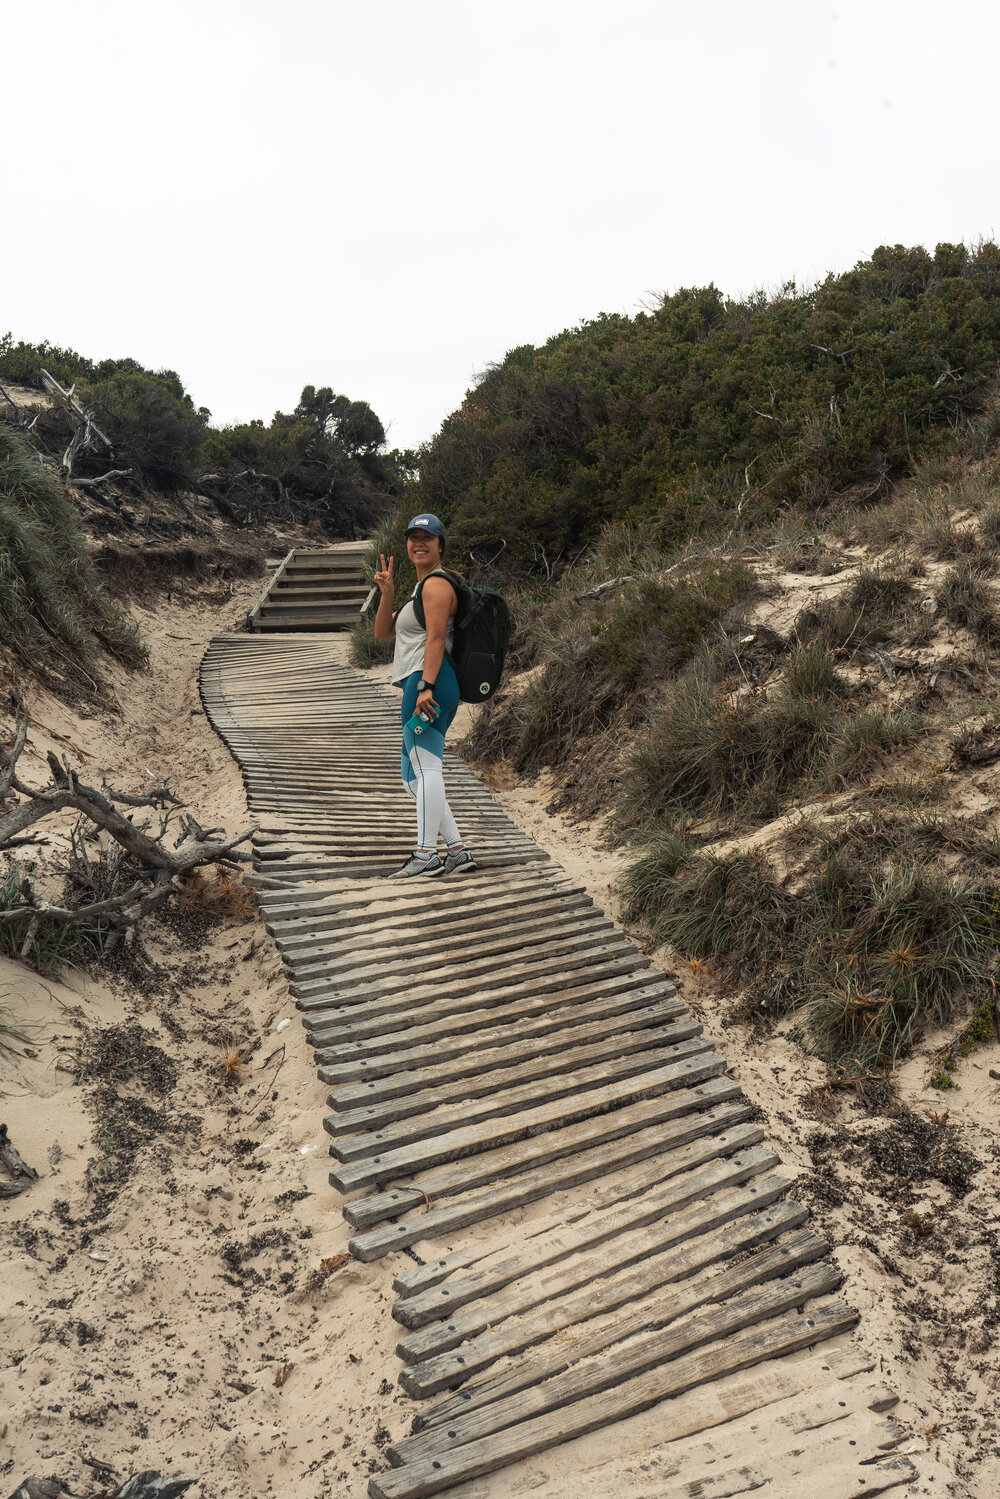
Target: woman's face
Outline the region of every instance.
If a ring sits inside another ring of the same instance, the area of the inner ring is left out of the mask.
[[[416,529],[408,535],[407,540],[408,555],[415,566],[434,564],[440,561],[442,554],[440,538],[424,530]]]

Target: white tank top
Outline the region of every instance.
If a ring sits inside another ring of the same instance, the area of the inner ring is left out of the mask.
[[[418,622],[413,601],[416,591],[416,586],[410,599],[397,613],[395,623],[395,644],[392,675],[393,685],[401,685],[413,672],[423,672],[424,653],[427,640],[427,631]],[[453,647],[454,623],[453,617],[448,623],[446,638],[446,649],[449,653]],[[427,576],[448,576],[443,570],[437,569]]]

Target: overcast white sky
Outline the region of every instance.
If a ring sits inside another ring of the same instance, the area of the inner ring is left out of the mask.
[[[153,367],[174,367],[218,424],[290,409],[307,382],[370,401],[399,447],[429,438],[487,363],[602,311],[634,312],[646,293],[712,281],[729,294],[847,268],[878,245],[992,237],[1000,219],[997,66],[1000,14],[996,0],[686,0],[176,0],[155,6],[138,0],[0,0],[5,222],[0,239],[0,333],[70,345],[95,358],[128,354]]]

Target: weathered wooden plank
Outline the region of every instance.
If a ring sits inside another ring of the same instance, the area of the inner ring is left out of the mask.
[[[652,1164],[639,1174],[636,1189],[761,1140],[764,1132],[753,1126],[736,1127],[751,1112],[746,1104],[728,1103],[695,1115],[639,1130],[495,1185],[454,1194],[440,1206],[433,1204],[417,1217],[359,1234],[350,1241],[351,1253],[364,1262],[422,1240],[441,1236],[565,1190],[652,1159]],[[427,1271],[427,1278],[414,1285],[414,1291],[436,1283],[455,1270],[482,1260],[484,1251],[479,1245],[415,1269]],[[594,1201],[600,1204],[621,1198],[625,1189],[620,1184],[595,1190]],[[348,1206],[361,1222],[371,1221],[363,1204]],[[572,1214],[561,1215],[560,1222],[572,1221]]]
[[[472,960],[466,965],[460,965],[461,977],[450,975],[448,982],[449,997],[479,993],[485,979],[491,989],[510,988],[537,978],[550,978],[553,987],[559,987],[561,973],[573,970],[605,957],[620,959],[636,952],[628,939],[611,928],[582,933],[565,941],[549,941],[529,950],[525,956],[499,967],[494,957]],[[413,984],[412,975],[388,976],[383,984],[370,977],[372,970],[359,970],[358,974],[304,981],[290,986],[292,991],[302,1002],[301,1008],[316,1009],[336,998],[342,1001],[348,996],[356,997],[358,1002],[379,1000],[378,1014],[388,1013],[391,996],[403,994],[402,1007],[420,1003],[421,996],[432,1000],[440,991],[436,984]]]
[[[462,1093],[455,1099],[426,1113],[410,1116],[345,1136],[336,1128],[337,1114],[324,1115],[324,1125],[334,1140],[329,1152],[344,1163],[360,1160],[486,1120],[505,1120],[544,1102],[553,1102],[595,1087],[605,1087],[624,1078],[638,1079],[689,1057],[715,1051],[710,1041],[698,1037],[648,1050],[631,1049],[618,1056],[607,1054],[591,1065],[506,1087],[498,1076],[492,1089],[481,1094]]]
[[[362,1229],[408,1209],[490,1183],[527,1171],[613,1140],[652,1124],[660,1123],[742,1097],[740,1088],[729,1079],[717,1077],[699,1086],[660,1094],[642,1102],[557,1129],[552,1129],[501,1148],[488,1149],[479,1154],[422,1173],[415,1183],[389,1187],[362,1199],[344,1204],[343,1213],[349,1224]],[[404,1226],[407,1232],[420,1225],[415,1223]]]
[[[794,1315],[776,1318],[767,1325],[730,1336],[726,1341],[678,1359],[561,1409],[533,1418],[479,1440],[374,1477],[369,1484],[370,1499],[428,1499],[439,1492],[642,1411],[691,1388],[815,1344],[852,1328],[858,1315],[843,1304],[835,1303],[811,1309],[809,1317]]]
[[[475,873],[463,877],[462,885],[433,883],[419,892],[397,882],[390,891],[381,880],[366,890],[355,885],[347,889],[304,890],[296,900],[278,895],[263,897],[261,901],[269,931],[273,926],[275,936],[318,930],[351,930],[385,922],[410,923],[424,911],[428,928],[464,920],[466,915],[481,910],[502,915],[522,901],[529,910],[534,901],[546,902],[562,896],[581,896],[584,887],[570,883],[554,865],[552,871],[523,873],[514,869],[479,879]],[[329,927],[318,928],[320,922],[330,923]]]
[[[746,1465],[720,1474],[709,1474],[695,1484],[686,1483],[679,1488],[659,1489],[650,1494],[650,1499],[728,1499],[758,1490],[770,1483],[771,1475],[759,1467]]]
[[[911,1485],[919,1480],[920,1474],[907,1456],[898,1456],[862,1467],[856,1460],[826,1465],[821,1468],[824,1492],[841,1499],[882,1494],[906,1484]],[[801,1499],[804,1485],[810,1486],[807,1474],[803,1472],[784,1482],[776,1474],[768,1491],[776,1499]]]
[[[746,1288],[806,1266],[829,1253],[829,1245],[819,1236],[808,1232],[790,1236],[783,1243],[760,1250],[734,1265],[719,1267],[717,1262],[756,1247],[761,1241],[801,1225],[808,1213],[798,1204],[781,1204],[737,1223],[719,1235],[704,1235],[672,1254],[623,1273],[600,1275],[598,1266],[584,1290],[564,1295],[557,1284],[529,1314],[506,1319],[499,1328],[487,1322],[485,1331],[459,1346],[403,1369],[400,1381],[408,1393],[419,1399],[456,1386],[503,1358],[551,1338],[551,1344],[536,1350],[530,1364],[520,1361],[515,1370],[462,1392],[473,1397],[464,1402],[454,1397],[415,1422],[414,1429],[437,1424],[562,1371],[566,1367],[647,1329],[661,1327],[710,1301],[724,1300]],[[666,1287],[684,1277],[683,1285],[669,1292]]]
[[[455,1420],[447,1427],[435,1426],[392,1445],[386,1454],[395,1465],[417,1462],[444,1449],[461,1446],[538,1415],[589,1397],[703,1346],[788,1313],[818,1297],[830,1294],[841,1285],[843,1277],[838,1267],[829,1261],[804,1267],[787,1278],[742,1292],[716,1307],[700,1309],[667,1326],[639,1334],[535,1386],[528,1387],[503,1400],[492,1402]]]
[[[556,992],[547,989],[510,1000],[505,994],[497,1005],[481,1008],[474,1001],[467,1007],[424,1007],[422,1014],[404,1018],[414,1022],[402,1029],[381,1029],[365,1039],[342,1037],[339,1026],[326,1020],[323,1013],[302,1017],[308,1039],[316,1049],[316,1064],[322,1064],[321,1080],[328,1083],[370,1077],[420,1066],[422,1056],[441,1061],[463,1054],[467,1047],[494,1046],[509,1038],[516,1024],[518,1039],[546,1035],[564,1028],[647,1008],[650,1003],[662,1002],[665,1019],[686,1013],[686,1007],[671,997],[672,986],[651,984],[645,968],[616,964],[604,966],[598,982],[582,982]]]
[[[641,1494],[660,1499],[665,1493],[699,1494],[706,1474],[722,1471],[735,1464],[757,1464],[768,1474],[772,1493],[784,1493],[787,1499],[802,1499],[805,1487],[792,1488],[790,1477],[804,1475],[810,1480],[809,1493],[820,1482],[826,1494],[825,1475],[845,1455],[863,1478],[868,1465],[882,1460],[905,1434],[903,1428],[877,1419],[877,1388],[838,1369],[839,1380],[819,1370],[820,1356],[791,1364],[802,1380],[801,1388],[788,1395],[788,1366],[772,1363],[761,1367],[756,1383],[759,1387],[768,1373],[781,1388],[772,1396],[767,1413],[760,1422],[722,1425],[712,1440],[695,1443],[683,1440],[661,1442],[653,1427],[656,1409],[633,1424],[645,1428],[636,1434],[634,1449],[643,1451],[641,1470],[632,1483],[632,1462],[623,1454],[587,1471],[587,1492],[605,1494]],[[670,1424],[675,1425],[677,1412],[692,1404],[693,1394],[669,1403]],[[728,1396],[747,1376],[725,1381],[721,1390]],[[844,1422],[833,1437],[822,1429],[825,1422]],[[789,1438],[801,1434],[807,1437],[789,1448]],[[713,1391],[698,1391],[701,1401],[710,1400]],[[678,1481],[689,1485],[675,1490]],[[863,1495],[863,1483],[856,1488]]]
[[[585,1198],[563,1205],[545,1217],[533,1219],[528,1237],[533,1239],[550,1231],[566,1232],[567,1226],[623,1202],[684,1172],[761,1144],[765,1134],[759,1125],[744,1122],[750,1109],[744,1104],[726,1103],[700,1114],[662,1125],[617,1142],[622,1147],[640,1145],[647,1134],[654,1143],[648,1154],[609,1161],[606,1181],[594,1186]],[[483,1269],[508,1258],[516,1246],[520,1251],[525,1236],[515,1228],[505,1238],[485,1244],[472,1244],[398,1271],[393,1280],[393,1287],[404,1299],[431,1288],[456,1272],[476,1265]],[[560,1178],[552,1191],[564,1190]],[[628,1166],[628,1177],[620,1174]]]
[[[552,1238],[535,1257],[529,1240],[517,1271],[510,1271],[498,1286],[490,1285],[486,1273],[457,1276],[445,1284],[393,1309],[394,1318],[414,1330],[397,1345],[397,1353],[408,1362],[417,1362],[442,1353],[508,1317],[523,1314],[557,1294],[566,1295],[593,1282],[601,1265],[605,1273],[634,1266],[705,1234],[715,1234],[738,1219],[779,1202],[792,1186],[788,1178],[764,1174],[777,1160],[773,1153],[762,1147],[671,1182],[669,1188],[645,1194],[638,1204],[624,1203],[617,1212],[600,1215],[586,1229],[567,1234],[565,1252],[558,1252],[559,1240]],[[479,1280],[487,1282],[480,1293],[476,1288]]]
[[[452,955],[440,952],[432,941],[418,941],[397,953],[347,952],[313,956],[297,955],[290,959],[296,976],[296,988],[304,991],[312,981],[323,978],[349,989],[372,984],[385,994],[391,981],[400,985],[426,976],[428,961],[433,959],[435,976],[450,984],[452,974],[471,970],[487,972],[486,961],[491,958],[494,969],[516,952],[523,962],[529,962],[537,949],[553,946],[551,925],[543,929],[532,923],[524,923],[509,931],[468,933],[464,947]],[[612,923],[595,912],[569,914],[559,927],[560,937],[569,947],[586,942],[590,948],[598,947],[610,935],[626,941]]]
[[[674,1062],[655,1070],[579,1094],[574,1098],[523,1110],[515,1116],[452,1129],[442,1135],[394,1149],[356,1163],[339,1167],[331,1176],[334,1185],[346,1193],[397,1177],[411,1176],[426,1169],[517,1141],[534,1134],[554,1130],[665,1091],[687,1088],[717,1076],[726,1066],[724,1059],[713,1051]]]
[[[359,991],[352,991],[341,1006],[326,1000],[300,1002],[297,1007],[304,1011],[303,1022],[315,1044],[342,1044],[411,1031],[422,1025],[437,1023],[443,1031],[452,1029],[472,1012],[509,1011],[516,1002],[528,1002],[543,996],[552,1007],[565,1002],[565,995],[587,989],[593,997],[614,979],[630,975],[641,975],[640,982],[649,982],[649,960],[629,954],[604,958],[586,951],[567,962],[569,976],[561,974],[552,960],[543,968],[540,964],[528,978],[514,974],[510,983],[498,980],[492,986],[476,987],[482,979],[471,982],[467,992],[455,993],[452,984],[444,995],[429,987],[411,990],[412,1007],[406,1008],[405,995],[391,994],[383,1010],[380,1000],[372,999],[366,1004]],[[474,1028],[465,1023],[462,1027],[467,1030]]]
[[[589,897],[581,893],[575,897],[557,894],[547,899],[541,898],[536,905],[527,905],[514,896],[505,902],[496,902],[488,911],[472,906],[469,911],[431,912],[437,920],[416,925],[404,915],[394,924],[386,918],[380,926],[377,941],[370,932],[347,938],[343,932],[350,927],[345,919],[342,924],[285,935],[281,928],[277,929],[276,944],[287,959],[296,961],[327,950],[333,942],[345,953],[381,951],[401,947],[410,948],[413,941],[422,940],[427,946],[427,951],[442,955],[461,950],[468,934],[494,928],[515,913],[524,912],[528,920],[555,921],[563,914],[573,915],[590,907]]]
[[[429,1085],[429,1072],[406,1074],[381,1082],[336,1090],[327,1097],[333,1112],[325,1125],[331,1136],[373,1129],[446,1105],[471,1100],[496,1091],[500,1107],[506,1090],[543,1077],[550,1078],[549,1086],[564,1089],[566,1077],[589,1064],[673,1045],[702,1036],[702,1026],[692,1018],[668,1024],[656,1006],[640,1014],[638,1028],[633,1028],[634,1017],[629,1016],[628,1027],[617,1030],[606,1022],[560,1035],[550,1051],[529,1043],[526,1061],[522,1042],[476,1054],[479,1065],[467,1057],[457,1076],[446,1067],[434,1069],[436,1086]]]

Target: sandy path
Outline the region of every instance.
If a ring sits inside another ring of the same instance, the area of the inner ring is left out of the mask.
[[[202,945],[190,946],[161,922],[145,939],[161,974],[146,986],[130,980],[40,980],[7,961],[0,976],[14,1020],[26,1025],[32,1056],[0,1054],[0,1113],[25,1158],[44,1174],[33,1190],[1,1208],[6,1272],[0,1299],[0,1343],[8,1357],[0,1374],[0,1474],[10,1487],[31,1472],[59,1475],[75,1490],[90,1494],[99,1475],[84,1459],[110,1464],[120,1476],[148,1467],[200,1476],[192,1499],[278,1494],[292,1499],[364,1494],[388,1426],[398,1436],[395,1325],[389,1320],[389,1268],[348,1263],[325,1274],[323,1262],[345,1251],[348,1233],[327,1180],[329,1161],[322,1125],[324,1101],[273,946],[257,918],[214,923]],[[123,713],[83,717],[40,695],[30,704],[33,716],[84,751],[83,765],[128,790],[163,772],[205,826],[246,824],[245,800],[237,768],[200,711],[195,674],[210,636],[237,626],[260,585],[252,582],[228,600],[176,606],[142,618],[153,653],[150,674],[114,679]],[[161,1100],[138,1078],[116,1087],[117,1093],[149,1102],[163,1117],[105,1218],[93,1222],[82,1176],[97,1154],[92,1088],[78,1087],[67,1067],[88,1029],[134,1021],[179,1065],[178,1084]],[[227,1089],[220,1061],[229,1037],[250,1055],[243,1084]],[[34,746],[68,751],[67,743],[36,729]],[[23,767],[41,776],[38,756]]]
[[[164,923],[148,934],[147,947],[162,971],[155,982],[115,979],[41,983],[17,964],[3,964],[8,1005],[30,1026],[30,1056],[0,1054],[0,1111],[21,1151],[45,1176],[26,1196],[1,1209],[9,1267],[0,1296],[0,1342],[12,1359],[0,1376],[0,1472],[10,1486],[31,1471],[58,1474],[84,1494],[98,1486],[89,1458],[123,1475],[145,1467],[200,1476],[191,1499],[277,1494],[293,1499],[364,1495],[382,1445],[404,1432],[409,1403],[398,1391],[390,1264],[323,1266],[346,1249],[348,1234],[327,1181],[324,1103],[273,946],[256,919],[225,920],[194,946]],[[849,1299],[863,1311],[862,1337],[904,1399],[922,1451],[923,1492],[984,1499],[1000,1488],[992,1398],[998,1367],[979,1300],[997,1230],[996,1089],[987,1076],[997,1058],[984,1051],[961,1063],[954,1117],[985,1167],[960,1203],[931,1179],[915,1186],[935,1220],[934,1233],[918,1240],[863,1173],[853,1182],[824,1168],[815,1138],[827,1128],[808,1110],[819,1071],[785,1036],[758,1042],[728,1025],[708,984],[682,973],[686,995],[767,1117],[768,1137],[815,1188],[813,1211],[838,1243]],[[260,586],[254,582],[230,598],[175,605],[143,618],[153,652],[150,675],[114,679],[123,714],[84,716],[40,695],[31,706],[35,718],[89,756],[81,763],[131,790],[164,770],[204,824],[237,827],[246,817],[238,770],[199,709],[196,668],[210,636],[237,626]],[[179,1065],[177,1085],[161,1098],[139,1078],[113,1084],[119,1098],[147,1101],[160,1117],[106,1216],[93,1220],[83,1172],[96,1157],[94,1091],[63,1070],[90,1028],[131,1022]],[[643,1455],[655,1437],[655,1412],[514,1467],[461,1491],[461,1499],[496,1499],[531,1491],[551,1499],[600,1498],[612,1471],[617,1492],[643,1492]],[[597,828],[574,828],[547,814],[543,787],[497,789],[506,810],[608,906],[618,860],[600,847]],[[220,1060],[227,1040],[250,1058],[240,1087],[226,1088]],[[927,1081],[916,1064],[902,1078],[907,1096],[923,1108]],[[65,742],[36,727],[34,747],[75,754]],[[856,1131],[869,1126],[846,1105],[840,1120]],[[949,1489],[947,1467],[960,1464],[960,1486]]]

